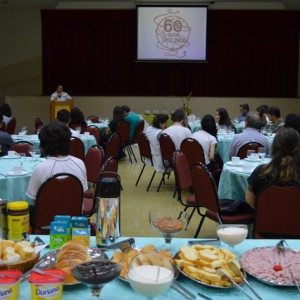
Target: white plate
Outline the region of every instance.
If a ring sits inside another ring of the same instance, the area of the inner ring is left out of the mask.
[[[230,166],[238,167],[242,167],[243,165],[243,163],[242,162],[236,163],[234,163],[230,161],[229,160],[226,164]]]
[[[245,158],[245,161],[252,162],[260,162],[263,160],[259,158],[260,159],[253,159]]]
[[[22,171],[22,173],[20,174],[15,174],[14,171],[9,171],[7,174],[7,175],[12,176],[21,176],[29,174],[29,172],[27,171]]]
[[[8,159],[18,159],[19,157],[20,156],[9,157],[7,154],[6,156],[2,156],[1,158]]]

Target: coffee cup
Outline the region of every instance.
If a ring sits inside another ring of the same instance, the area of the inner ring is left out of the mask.
[[[90,132],[84,132],[84,136],[87,137],[91,136],[90,135]]]
[[[15,151],[10,150],[9,152],[8,150],[8,156],[9,158],[13,158],[17,157],[17,152]]]
[[[240,163],[240,157],[237,156],[233,156],[231,159],[232,164],[235,164],[236,165]]]

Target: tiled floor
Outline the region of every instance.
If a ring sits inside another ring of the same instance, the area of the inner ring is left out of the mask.
[[[160,192],[156,191],[162,174],[157,172],[148,193],[146,189],[153,172],[153,168],[149,167],[146,167],[138,185],[139,186],[135,186],[136,181],[142,166],[140,159],[137,145],[133,146],[138,162],[131,164],[127,157],[119,161],[119,171],[123,188],[121,192],[121,236],[158,236],[160,235],[149,226],[148,215],[150,210],[162,208],[170,206],[180,209],[183,207],[177,199],[173,197],[175,183],[174,174],[172,173],[166,184],[161,187]],[[216,224],[207,218],[202,227],[199,237],[216,237]],[[188,227],[188,229],[178,235],[178,237],[183,237],[192,238],[194,235],[200,219],[200,218],[196,211]]]

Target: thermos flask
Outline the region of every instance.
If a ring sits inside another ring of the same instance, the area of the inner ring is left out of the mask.
[[[105,246],[109,241],[113,241],[120,236],[120,189],[121,185],[120,182],[120,178],[117,173],[110,174],[114,176],[110,176],[104,172],[100,175],[98,184],[97,195],[97,229],[96,238],[98,247]]]

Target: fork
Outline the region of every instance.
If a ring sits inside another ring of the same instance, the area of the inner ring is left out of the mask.
[[[286,244],[287,248],[288,246],[287,242],[283,239],[281,239],[276,245],[277,249],[283,253],[284,256],[285,253],[285,248],[284,244]],[[299,284],[298,284],[294,274],[290,266],[288,266],[288,269],[292,279],[297,288],[299,293],[300,293],[300,288]]]

